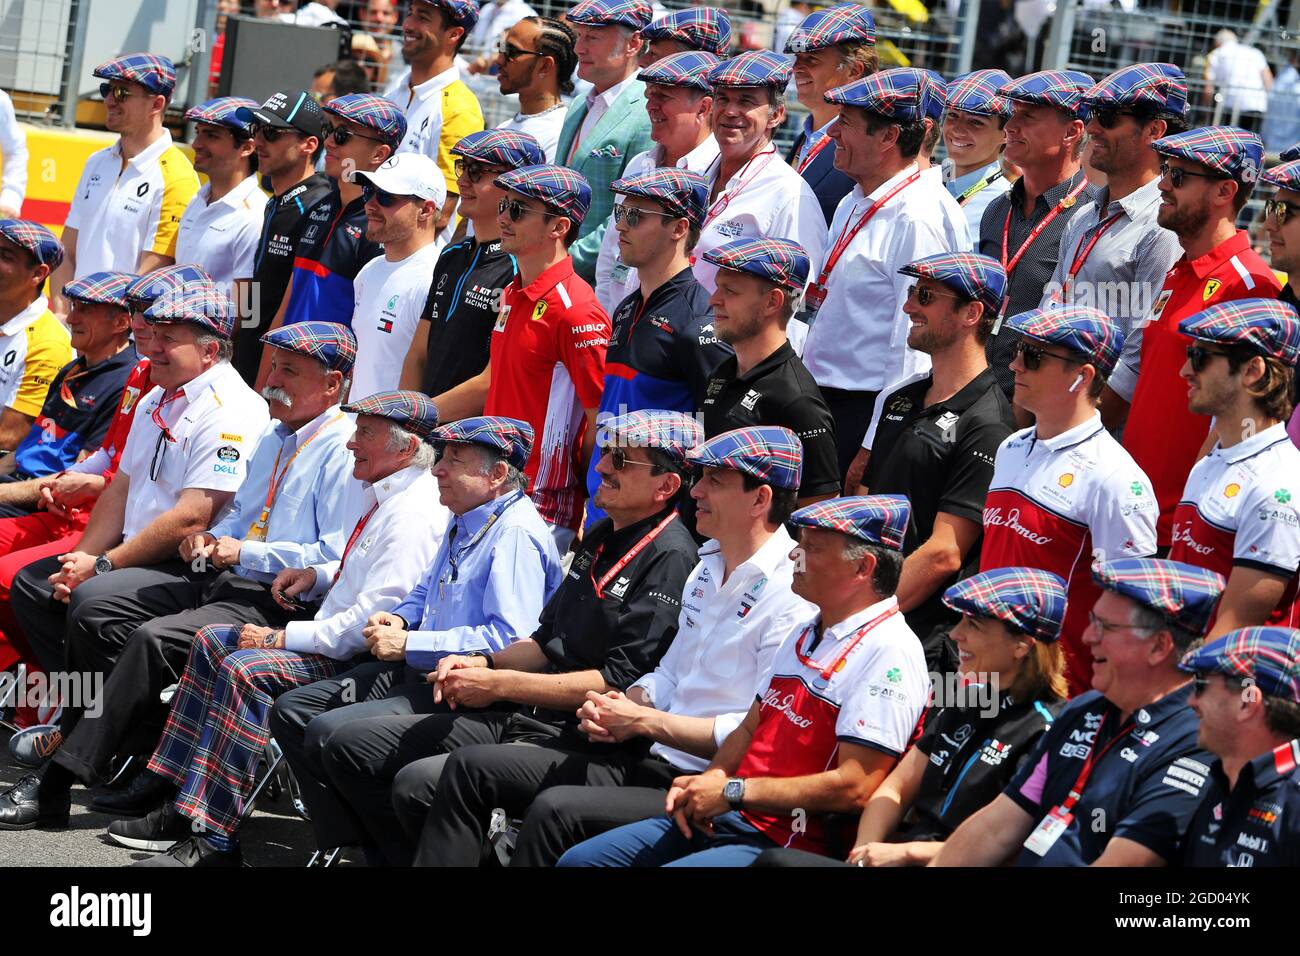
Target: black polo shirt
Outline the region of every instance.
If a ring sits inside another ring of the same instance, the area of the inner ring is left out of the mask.
[[[306,217],[320,202],[328,198],[333,190],[332,180],[327,176],[318,172],[287,190],[283,194],[268,198],[264,213],[264,223],[254,263],[254,287],[252,293],[256,310],[252,316],[243,316],[234,336],[235,356],[232,363],[246,381],[251,383],[256,376],[261,356],[260,338],[269,326],[280,306],[292,272],[296,248],[305,228]]]
[[[488,365],[491,333],[500,311],[502,291],[518,273],[514,257],[502,251],[500,240],[484,243],[468,238],[444,249],[437,260],[421,320],[428,323],[415,332],[427,336],[427,350],[422,389],[429,396],[436,396],[483,372]]]
[[[833,418],[815,381],[787,341],[743,376],[738,376],[736,356],[729,357],[712,373],[706,386],[702,409],[704,429],[707,439],[738,428],[760,425],[784,426],[797,433],[803,445],[802,481],[798,493],[800,498],[839,493],[841,486]]]
[[[1293,740],[1252,760],[1241,769],[1235,787],[1230,789],[1220,761],[1216,760],[1210,768],[1210,786],[1189,828],[1184,863],[1188,866],[1219,867],[1300,867],[1300,740]]]
[[[872,494],[899,494],[908,496],[912,507],[904,544],[904,554],[910,554],[932,536],[936,516],[941,512],[982,525],[983,508],[993,474],[997,448],[1016,428],[1011,405],[997,384],[992,369],[985,369],[952,397],[925,407],[925,396],[934,381],[931,372],[921,373],[881,393],[867,438],[871,454],[863,481]],[[952,584],[978,570],[981,546],[978,538],[958,570],[924,602],[906,615],[910,627],[926,642],[935,627],[951,627],[959,618],[942,605],[942,593]],[[933,668],[941,662],[932,658],[927,643],[927,663]]]
[[[986,717],[977,703],[942,708],[930,713],[915,748],[929,759],[906,822],[891,839],[895,842],[944,840],[968,817],[994,800],[1034,751],[1040,739],[1065,704],[1062,700],[1017,701],[1004,692]]]

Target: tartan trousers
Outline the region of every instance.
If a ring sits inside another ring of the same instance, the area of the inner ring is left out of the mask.
[[[275,699],[288,690],[330,677],[348,664],[320,655],[277,649],[237,649],[240,627],[208,625],[198,630],[159,742],[147,769],[181,786],[174,805],[182,815],[212,831],[228,836],[236,833],[245,800],[255,786],[258,761],[269,739],[268,718]]]

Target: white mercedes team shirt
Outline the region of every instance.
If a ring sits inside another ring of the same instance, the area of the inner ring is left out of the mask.
[[[354,279],[354,309],[351,326],[357,339],[357,355],[352,374],[351,395],[353,399],[365,398],[378,392],[397,388],[404,360],[423,310],[442,243],[435,242],[396,262],[379,255],[364,266]]]

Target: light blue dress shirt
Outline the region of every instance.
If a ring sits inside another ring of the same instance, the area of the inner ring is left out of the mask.
[[[445,654],[481,651],[491,654],[536,631],[543,606],[564,577],[552,532],[539,515],[531,500],[516,490],[454,518],[432,564],[406,598],[392,612],[408,623],[406,662],[413,668],[430,671]]]
[[[992,201],[1009,190],[1011,184],[1007,177],[1003,174],[970,197],[961,207],[966,217],[972,239],[978,244],[981,223],[985,210]],[[986,176],[1001,171],[999,161],[995,162],[959,177],[948,179],[945,174],[945,184],[950,194],[956,199]]]

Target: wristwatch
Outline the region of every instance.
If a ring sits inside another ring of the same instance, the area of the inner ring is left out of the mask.
[[[96,575],[106,574],[114,570],[114,565],[105,552],[96,558],[94,564],[94,570]]]
[[[478,656],[482,657],[485,661],[485,664],[488,669],[495,669],[495,665],[492,657],[490,653],[480,651],[474,653]]]
[[[741,808],[744,796],[745,782],[743,778],[729,778],[724,786],[723,795],[733,810],[737,810]]]

